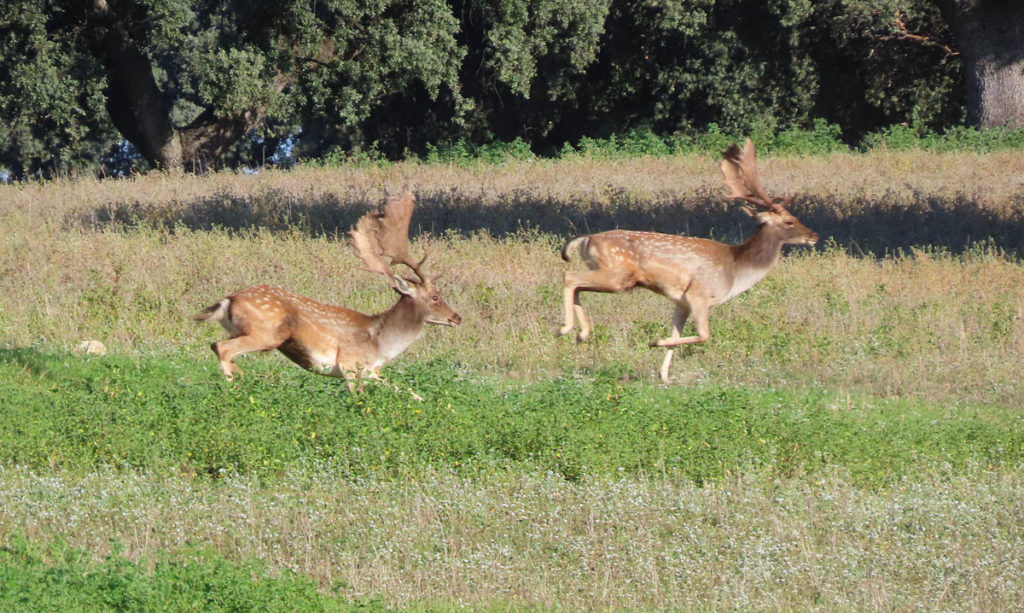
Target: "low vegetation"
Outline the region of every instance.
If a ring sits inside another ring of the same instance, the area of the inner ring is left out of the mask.
[[[620,227],[709,236],[736,243],[753,231],[749,218],[723,202],[715,162],[705,156],[607,161],[519,162],[497,167],[428,166],[416,164],[301,170],[253,176],[222,174],[206,178],[154,175],[129,181],[72,181],[6,187],[0,220],[8,230],[0,249],[1,328],[10,347],[70,348],[87,339],[101,340],[114,353],[156,352],[213,360],[206,347],[223,333],[214,326],[196,326],[188,317],[225,293],[257,282],[280,285],[323,301],[371,312],[385,309],[393,299],[385,283],[366,273],[345,239],[351,223],[390,192],[413,188],[419,199],[412,231],[414,255],[428,248],[445,298],[465,319],[459,330],[431,331],[408,351],[409,362],[448,358],[470,369],[530,381],[598,370],[612,364],[639,378],[655,373],[662,356],[645,345],[667,332],[672,307],[648,292],[584,298],[596,325],[594,337],[582,347],[552,335],[560,323],[562,262],[557,249],[568,235]],[[812,386],[942,402],[981,401],[1020,406],[1024,383],[1017,370],[1024,336],[1020,249],[1024,242],[1024,160],[1018,154],[940,154],[913,152],[762,160],[765,183],[775,193],[800,195],[790,209],[822,237],[817,249],[791,248],[764,282],[714,312],[714,338],[707,345],[682,352],[676,383]]]
[[[646,345],[667,332],[672,307],[649,291],[583,298],[597,327],[586,345],[555,337],[561,307],[561,242],[570,235],[619,227],[685,233],[736,242],[753,231],[748,218],[722,202],[713,160],[705,156],[626,158],[580,155],[559,162],[511,159],[500,165],[404,163],[198,177],[154,174],[124,181],[60,181],[0,187],[0,403],[0,573],[0,606],[15,610],[34,600],[58,608],[218,609],[217,597],[272,610],[296,601],[306,608],[527,608],[1008,609],[1024,601],[1022,488],[1024,365],[1024,159],[1018,153],[873,152],[762,159],[763,180],[772,192],[801,194],[789,209],[823,237],[815,249],[791,249],[763,282],[715,311],[712,341],[679,353],[670,386],[656,383],[661,354]],[[363,269],[344,237],[352,222],[389,193],[409,188],[418,195],[411,253],[429,250],[446,299],[465,318],[459,329],[430,330],[383,374],[424,398],[375,384],[353,397],[342,382],[303,372],[279,355],[244,356],[242,379],[225,383],[208,345],[224,333],[188,317],[230,290],[266,282],[369,313],[391,304],[390,289]],[[76,355],[70,350],[84,340],[103,341],[107,355]]]
[[[94,561],[91,551],[69,547],[62,539],[41,547],[19,535],[8,540],[8,545],[0,550],[0,582],[5,588],[0,594],[0,605],[6,611],[152,610],[169,611],[229,611],[252,610],[275,611],[340,611],[381,609],[380,603],[351,603],[319,592],[314,581],[296,573],[270,574],[264,566],[254,561],[238,564],[200,550],[180,552],[171,560],[131,562],[117,548],[99,562]]]
[[[245,382],[228,385],[214,365],[154,358],[107,357],[80,362],[65,355],[46,356],[31,350],[0,355],[0,370],[16,395],[0,431],[0,463],[39,470],[56,469],[79,473],[107,466],[170,475],[178,470],[217,478],[235,472],[271,479],[311,461],[323,464],[354,478],[414,478],[436,466],[453,466],[473,473],[503,467],[516,471],[551,473],[573,482],[594,476],[657,475],[701,483],[745,472],[766,473],[782,478],[840,468],[859,486],[879,485],[935,471],[960,471],[974,462],[986,467],[1014,467],[1024,461],[1024,422],[1017,411],[980,406],[951,411],[950,407],[819,391],[706,385],[664,387],[620,380],[613,369],[593,376],[574,376],[523,385],[452,370],[448,362],[434,361],[393,372],[394,383],[417,390],[423,401],[386,386],[372,386],[362,395],[350,395],[342,383],[279,364],[252,369]]]

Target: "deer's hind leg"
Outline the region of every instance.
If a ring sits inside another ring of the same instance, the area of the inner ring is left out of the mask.
[[[630,273],[620,273],[612,271],[593,270],[591,271],[570,271],[565,274],[564,305],[565,322],[558,332],[559,336],[567,334],[575,328],[575,321],[579,322],[580,330],[577,336],[577,342],[584,342],[589,336],[591,332],[591,326],[580,301],[579,292],[588,291],[607,293],[615,293],[629,289],[635,285],[635,281]]]
[[[234,356],[256,351],[266,351],[276,349],[283,341],[276,339],[266,339],[251,335],[243,335],[237,337],[212,343],[211,348],[218,357],[220,367],[229,382],[234,380],[234,373],[243,374],[241,370],[233,361]]]

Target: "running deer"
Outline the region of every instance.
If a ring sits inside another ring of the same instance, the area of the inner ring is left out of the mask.
[[[572,238],[562,246],[562,258],[567,261],[575,249],[589,270],[565,273],[564,304],[565,323],[559,330],[560,335],[568,334],[579,324],[578,342],[586,341],[592,329],[578,295],[583,291],[616,293],[638,286],[647,288],[674,301],[671,336],[650,343],[651,347],[669,348],[659,371],[661,380],[666,382],[675,347],[710,339],[709,310],[747,290],[764,277],[779,260],[782,246],[786,244],[814,245],[819,237],[785,209],[792,199],[769,197],[758,179],[753,142],[748,138],[742,151],[735,143],[725,151],[719,165],[731,198],[737,198],[760,208],[744,205],[743,210],[756,219],[760,226],[744,244],[730,245],[711,240],[649,232],[617,230]],[[681,331],[687,318],[692,315],[697,335],[682,337]]]
[[[371,316],[346,308],[324,304],[287,290],[264,285],[248,287],[218,301],[193,317],[200,322],[219,322],[230,334],[230,339],[214,342],[211,347],[218,357],[221,369],[229,381],[241,371],[231,359],[243,353],[276,349],[303,368],[323,375],[346,378],[350,392],[355,390],[354,380],[365,378],[381,379],[379,372],[382,366],[399,355],[419,337],[425,323],[458,327],[462,319],[439,295],[433,284],[439,275],[425,274],[422,270],[426,255],[417,263],[408,254],[408,230],[414,205],[413,195],[406,193],[401,196],[388,198],[382,211],[365,214],[350,232],[353,246],[369,272],[382,275],[399,295],[398,301],[388,310]],[[415,274],[417,279],[398,277],[390,267],[394,264],[404,264]]]

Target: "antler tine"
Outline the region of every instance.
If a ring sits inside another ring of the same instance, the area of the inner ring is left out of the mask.
[[[758,177],[755,160],[755,152],[753,142],[748,137],[742,150],[735,144],[731,145],[723,154],[723,158],[719,166],[724,176],[725,183],[730,190],[729,198],[739,198],[767,209],[777,211],[783,208],[763,188]]]
[[[426,276],[419,270],[427,255],[416,264],[408,254],[408,231],[415,202],[411,193],[407,192],[397,197],[388,197],[382,211],[368,213],[361,218],[352,232],[353,242],[359,256],[366,264],[368,270],[387,275],[391,280],[395,277],[390,265],[397,263],[405,264],[418,276],[421,282],[426,282]],[[390,264],[384,261],[385,257],[390,258]]]
[[[392,264],[397,263],[403,264],[412,270],[422,282],[426,282],[426,276],[421,272],[420,268],[427,258],[427,252],[416,264],[409,254],[408,232],[415,201],[412,193],[406,192],[400,196],[387,198],[383,212],[378,217],[381,229],[379,235],[384,254],[390,257]]]

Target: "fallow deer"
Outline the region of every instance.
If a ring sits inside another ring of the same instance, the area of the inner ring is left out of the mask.
[[[365,378],[380,379],[380,367],[400,354],[419,337],[425,323],[458,327],[462,319],[440,296],[433,283],[439,275],[425,274],[422,270],[426,255],[417,263],[408,254],[408,230],[414,205],[413,195],[406,193],[401,196],[388,198],[382,211],[365,214],[350,232],[353,246],[369,272],[383,275],[400,298],[389,310],[375,315],[366,315],[351,309],[321,303],[284,289],[263,285],[249,287],[223,298],[194,316],[200,322],[218,322],[230,333],[230,339],[212,343],[211,348],[218,357],[220,368],[229,381],[241,371],[232,359],[246,352],[277,350],[305,369],[324,375],[347,378],[349,390],[355,391],[354,380]],[[418,279],[404,278],[396,275],[390,266],[396,263],[406,265]]]
[[[779,260],[782,246],[786,244],[814,245],[819,237],[784,208],[793,200],[770,197],[758,180],[753,143],[748,138],[742,151],[735,143],[725,151],[719,165],[731,198],[740,199],[761,209],[744,205],[743,210],[759,221],[759,229],[741,245],[730,245],[711,240],[650,232],[616,230],[572,238],[563,245],[561,256],[567,262],[575,249],[590,270],[580,272],[566,271],[564,282],[564,324],[558,332],[562,336],[575,329],[575,318],[579,323],[578,343],[585,341],[590,334],[591,328],[578,294],[584,291],[616,293],[638,286],[647,288],[675,302],[671,336],[652,342],[649,346],[669,348],[659,372],[662,381],[667,382],[674,347],[707,341],[710,337],[709,310],[747,290],[763,278]],[[697,335],[682,337],[681,331],[687,318],[692,315]]]

